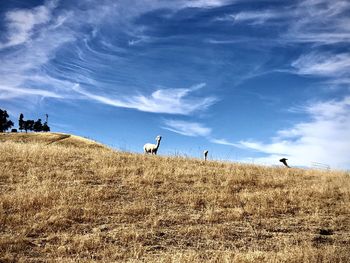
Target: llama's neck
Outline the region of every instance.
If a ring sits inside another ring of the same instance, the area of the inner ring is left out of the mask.
[[[160,140],[157,140],[156,149],[158,149],[160,144]]]

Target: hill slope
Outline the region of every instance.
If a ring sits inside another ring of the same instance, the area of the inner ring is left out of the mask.
[[[190,159],[140,155],[112,151],[104,147],[91,147],[54,143],[49,140],[28,140],[19,142],[13,138],[5,141],[2,134],[0,145],[0,236],[0,262],[42,262],[46,261],[71,262],[81,261],[88,262],[140,261],[151,262],[280,262],[306,262],[327,261],[346,262],[350,257],[350,179],[347,173],[310,171],[295,169],[273,168],[217,162],[204,162]]]
[[[100,148],[105,146],[95,141],[78,136],[68,134],[60,133],[53,133],[47,132],[49,133],[0,133],[0,142],[8,142],[31,143],[35,143],[47,145],[52,144],[56,144],[70,146],[74,146],[82,148],[88,147],[89,148]]]

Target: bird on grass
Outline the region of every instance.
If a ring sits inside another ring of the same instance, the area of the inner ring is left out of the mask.
[[[282,162],[286,167],[290,168],[291,167],[287,164],[287,160],[289,159],[283,158],[278,161]]]

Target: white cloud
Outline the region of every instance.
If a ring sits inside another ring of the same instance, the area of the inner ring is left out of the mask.
[[[186,1],[182,1],[182,6],[185,7],[193,7],[202,8],[213,7],[217,7],[225,5],[229,3],[231,1],[227,0],[184,0]]]
[[[188,115],[196,111],[204,110],[217,101],[214,97],[197,98],[189,97],[189,94],[197,90],[202,88],[205,84],[202,83],[189,88],[169,89],[161,89],[154,91],[151,95],[147,96],[146,95],[112,96],[106,94],[100,95],[92,93],[83,89],[77,83],[72,89],[88,98],[98,102],[117,107],[129,108],[147,112],[159,113],[176,114]]]
[[[303,55],[296,60],[292,64],[298,74],[313,75],[323,76],[327,77],[331,77],[342,76],[346,74],[350,75],[350,54],[346,53],[340,54],[314,52],[309,54]]]
[[[41,70],[41,67],[47,63],[53,56],[53,53],[63,44],[74,40],[74,36],[67,33],[58,31],[52,32],[48,29],[41,32],[40,36],[25,44],[25,48],[18,49],[3,56],[0,59],[0,63],[3,67],[0,67],[1,87],[2,93],[0,97],[1,100],[11,100],[16,97],[29,102],[27,103],[36,103],[36,100],[32,100],[33,97],[41,97],[62,98],[67,96],[69,92],[67,83],[58,79],[50,77]]]
[[[276,137],[272,138],[270,143],[247,140],[239,142],[242,146],[267,154],[266,157],[255,159],[261,163],[274,164],[279,157],[286,156],[293,165],[309,165],[313,162],[318,162],[328,164],[335,168],[350,168],[348,153],[350,146],[350,97],[345,97],[340,100],[332,100],[314,103],[298,109],[297,112],[306,114],[311,120],[298,123],[289,128],[278,131]],[[345,25],[348,20],[345,15],[350,9],[350,1],[306,0],[299,3],[294,11],[294,15],[297,19],[289,27],[286,34],[281,37],[282,42],[311,42],[320,45],[327,44],[350,43],[350,28]],[[312,52],[302,55],[291,63],[293,73],[304,75],[327,78],[326,85],[341,85],[348,86],[350,75],[350,54],[331,51],[324,51],[315,45]]]
[[[223,145],[236,147],[237,148],[246,149],[247,147],[243,145],[241,144],[243,143],[234,143],[229,141],[225,139],[218,139],[213,137],[212,134],[212,129],[202,124],[197,122],[193,122],[178,120],[165,120],[164,123],[166,125],[161,128],[169,130],[182,135],[195,137],[198,136],[204,137],[212,143]]]
[[[56,53],[63,45],[70,43],[80,51],[80,46],[73,44],[77,40],[86,40],[89,36],[79,31],[82,25],[90,25],[93,29],[92,37],[98,32],[98,28],[101,23],[107,23],[112,21],[116,24],[131,37],[130,45],[137,44],[148,41],[148,37],[143,35],[143,28],[132,23],[133,19],[143,13],[158,9],[165,8],[176,10],[189,7],[198,7],[202,8],[222,5],[228,1],[221,0],[165,1],[154,0],[136,1],[131,2],[123,0],[117,4],[112,1],[107,1],[97,7],[93,4],[91,8],[82,10],[74,8],[68,11],[60,9],[54,14],[53,10],[57,7],[57,1],[53,0],[31,9],[14,9],[5,14],[6,37],[5,42],[0,43],[0,49],[21,44],[21,46],[11,49],[0,57],[1,66],[0,70],[1,84],[7,87],[6,95],[2,95],[0,99],[7,100],[17,97],[23,97],[23,92],[27,94],[26,99],[30,100],[30,97],[51,97],[55,94],[65,98],[72,98],[76,93],[70,91],[75,82],[85,81],[99,85],[96,81],[89,76],[81,73],[86,72],[82,65],[77,75],[77,63],[70,69],[73,73],[64,75],[65,81],[61,80],[62,74],[50,74],[51,67],[50,60],[54,58]],[[85,91],[89,96],[101,102],[116,106],[139,109],[143,111],[188,114],[194,111],[207,108],[216,100],[212,97],[204,98],[192,98],[188,95],[196,89],[189,89],[160,89],[148,96],[144,95],[135,95],[129,98],[117,99]],[[104,54],[90,48],[85,41],[86,47],[97,58],[102,60],[102,57],[112,58],[111,54]],[[123,48],[110,45],[108,49],[120,52]],[[84,57],[78,57],[84,62]],[[175,108],[170,109],[171,105]]]
[[[350,19],[348,13],[350,9],[350,2],[346,0],[339,0],[335,1],[329,0],[302,0],[283,7],[273,8],[258,11],[254,10],[243,11],[216,18],[217,21],[232,21],[236,23],[246,23],[259,26],[268,24],[273,22],[277,25],[283,25],[284,29],[282,34],[277,39],[279,44],[299,42],[323,44],[350,43],[350,26],[349,28]]]
[[[216,20],[221,21],[233,21],[236,23],[248,23],[254,25],[262,24],[270,20],[276,19],[279,18],[285,18],[289,14],[282,11],[266,10],[262,10],[264,11],[246,11],[233,14],[227,15],[226,16],[217,18]]]
[[[315,103],[306,107],[305,108],[306,112],[313,116],[315,119],[319,119],[332,120],[339,117],[344,116],[349,113],[350,107],[350,97],[345,97],[341,102],[334,100],[329,101],[325,103],[326,102],[321,102]]]
[[[229,141],[225,139],[220,139],[212,138],[211,137],[210,142],[217,144],[223,145],[236,147],[239,148],[244,148],[240,143],[236,143],[230,142]]]
[[[38,96],[56,98],[62,98],[62,96],[61,95],[51,91],[39,89],[29,88],[28,87],[24,88],[10,87],[0,85],[0,92],[1,90],[0,98],[5,100],[23,96],[33,95]]]
[[[348,13],[350,6],[350,2],[346,0],[339,0],[335,1],[329,0],[303,0],[291,11],[294,18],[293,23],[290,23],[288,28],[283,36],[284,39],[289,42],[308,42],[322,44],[345,43],[350,41],[350,33]]]
[[[165,125],[163,128],[182,135],[189,136],[203,136],[205,137],[210,135],[211,131],[211,129],[206,127],[205,126],[201,124],[196,122],[192,122],[177,120],[165,120]]]
[[[308,54],[304,54],[290,64],[292,69],[289,72],[301,75],[320,77],[324,78],[324,83],[330,90],[333,88],[345,88],[349,89],[350,71],[350,54],[346,53],[337,53],[328,51],[326,52],[319,51],[315,51]]]
[[[329,79],[325,83],[332,87],[343,86],[348,86],[348,81],[350,77],[350,54],[347,52],[342,52],[334,48],[341,44],[350,44],[350,29],[349,25],[350,21],[348,14],[350,10],[350,2],[342,0],[335,1],[327,0],[304,0],[297,5],[294,11],[295,22],[290,23],[289,27],[285,34],[281,36],[282,42],[305,42],[315,44],[312,52],[302,55],[297,59],[291,63],[292,72],[302,75],[307,75],[319,77],[324,77]],[[318,47],[323,45],[328,45],[327,51]]]
[[[308,166],[313,162],[317,162],[327,164],[334,168],[350,168],[349,150],[350,148],[350,97],[347,97],[339,101],[334,100],[323,102],[318,102],[305,107],[305,111],[311,117],[311,121],[298,123],[288,129],[282,130],[277,132],[277,136],[273,138],[271,143],[264,143],[257,141],[240,141],[239,143],[244,147],[264,153],[269,156],[255,159],[256,161],[267,164],[276,163],[276,158],[283,157],[287,157],[292,165]]]
[[[55,58],[55,53],[65,44],[72,43],[83,36],[77,28],[82,25],[76,24],[77,20],[81,20],[84,15],[83,11],[60,11],[55,17],[51,12],[56,6],[56,1],[48,1],[45,5],[39,6],[32,9],[18,9],[8,12],[12,16],[12,22],[15,18],[19,21],[30,24],[22,27],[27,29],[21,33],[26,36],[26,40],[22,43],[11,41],[1,44],[0,46],[5,47],[17,44],[23,44],[15,49],[10,49],[0,57],[0,73],[2,89],[0,100],[13,102],[13,98],[18,98],[15,103],[21,103],[24,99],[27,104],[36,104],[40,98],[50,97],[51,98],[58,98],[75,99],[76,93],[70,88],[74,85],[69,81],[70,74],[66,73],[63,75],[50,65],[50,60]],[[94,14],[95,19],[91,19],[87,16],[85,17],[87,21],[94,20],[91,23],[96,22],[98,17],[103,17],[106,13],[95,11],[98,15]],[[14,29],[7,32],[8,36],[13,35],[18,31]],[[21,28],[22,23],[18,23],[18,28]],[[36,24],[41,26],[36,29]],[[11,28],[11,23],[7,26]],[[76,81],[81,79],[75,78]]]
[[[39,6],[32,9],[18,9],[10,11],[5,14],[5,20],[7,23],[7,41],[4,43],[0,43],[0,48],[8,47],[21,44],[27,42],[30,38],[33,32],[34,27],[38,25],[44,24],[50,21],[51,17],[51,13],[52,9],[54,9],[56,5],[54,1],[46,2],[46,5]]]

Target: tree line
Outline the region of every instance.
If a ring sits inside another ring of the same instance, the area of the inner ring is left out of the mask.
[[[43,124],[41,119],[35,120],[37,121],[31,120],[24,120],[24,115],[21,113],[19,117],[18,124],[18,128],[20,131],[24,131],[23,130],[27,133],[28,131],[41,132],[48,132],[50,131],[50,127],[48,125],[48,116],[46,113],[46,120]],[[0,132],[4,132],[10,129],[14,126],[14,124],[9,118],[9,116],[6,110],[4,110],[0,109]],[[13,129],[10,131],[14,132],[17,132],[17,129]]]

